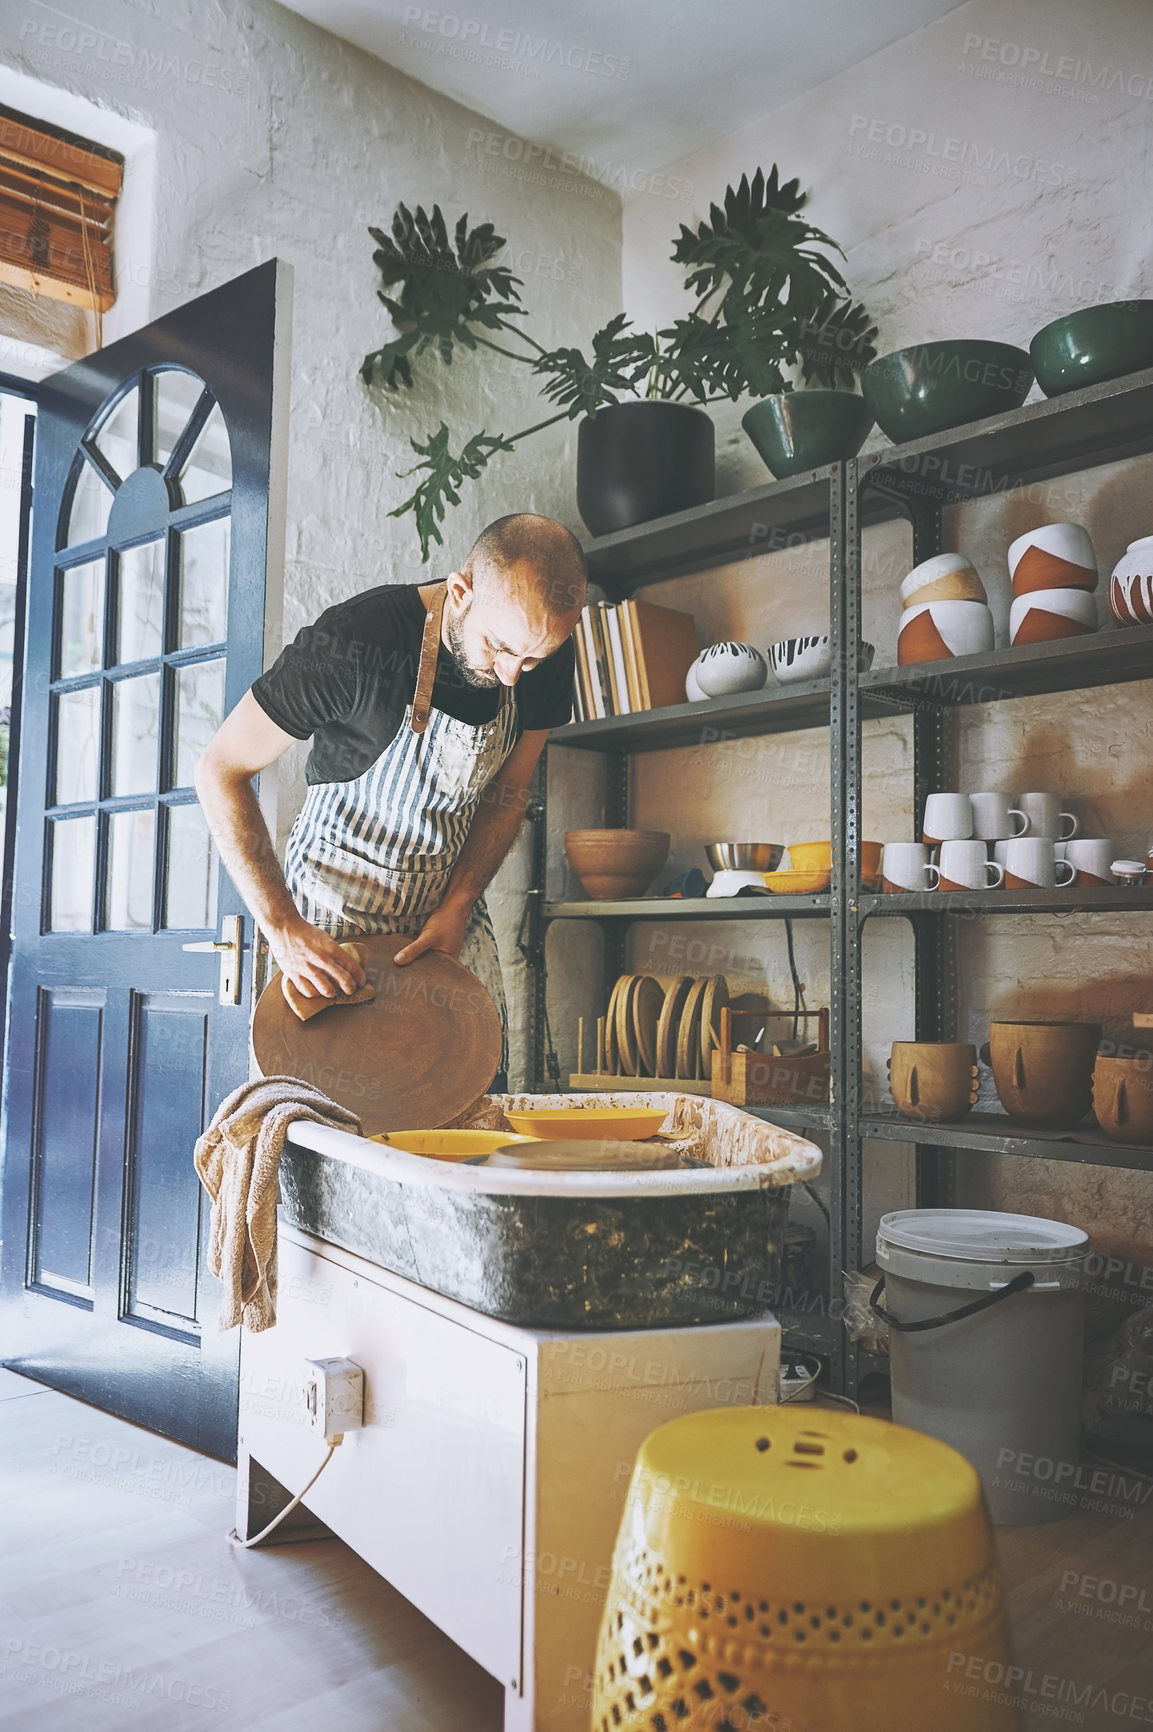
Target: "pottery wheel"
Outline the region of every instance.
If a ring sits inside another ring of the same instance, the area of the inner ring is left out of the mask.
[[[429,1129],[444,1125],[487,1090],[500,1063],[502,1040],[498,1011],[478,979],[458,961],[441,952],[428,951],[406,967],[395,967],[392,958],[411,938],[394,934],[355,939],[362,951],[365,974],[375,989],[375,999],[360,1005],[336,1004],[304,1023],[285,1001],[279,973],[264,988],[254,1014],[251,1045],[261,1074],[291,1076],[307,1082],[359,1116],[365,1136],[391,1130]]]

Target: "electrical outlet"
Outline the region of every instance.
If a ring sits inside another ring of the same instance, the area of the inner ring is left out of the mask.
[[[326,1442],[332,1443],[342,1438],[345,1433],[363,1427],[364,1375],[362,1368],[348,1358],[333,1357],[305,1362],[304,1399],[307,1420],[311,1430],[323,1434]]]

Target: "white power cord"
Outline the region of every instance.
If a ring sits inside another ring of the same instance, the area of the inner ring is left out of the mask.
[[[311,1478],[304,1487],[261,1533],[248,1539],[241,1539],[234,1527],[227,1536],[230,1543],[246,1549],[256,1546],[277,1528],[298,1506],[303,1498],[316,1482],[332,1458],[336,1448],[343,1442],[343,1433],[330,1440],[328,1452]]]

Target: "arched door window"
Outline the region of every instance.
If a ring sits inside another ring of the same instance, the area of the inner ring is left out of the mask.
[[[166,367],[136,373],[100,410],[81,439],[62,498],[57,537],[44,929],[55,931],[202,930],[216,925],[217,861],[191,781],[195,762],[223,718],[229,569],[232,465],[228,433],[218,403],[199,377],[181,368]]]

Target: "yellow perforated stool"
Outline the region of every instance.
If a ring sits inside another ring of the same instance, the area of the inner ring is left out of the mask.
[[[1007,1732],[1018,1727],[999,1574],[978,1475],[959,1452],[926,1435],[878,1420],[815,1408],[761,1407],[706,1411],[669,1422],[647,1437],[636,1462],[617,1543],[595,1666],[592,1732],[905,1732]]]

